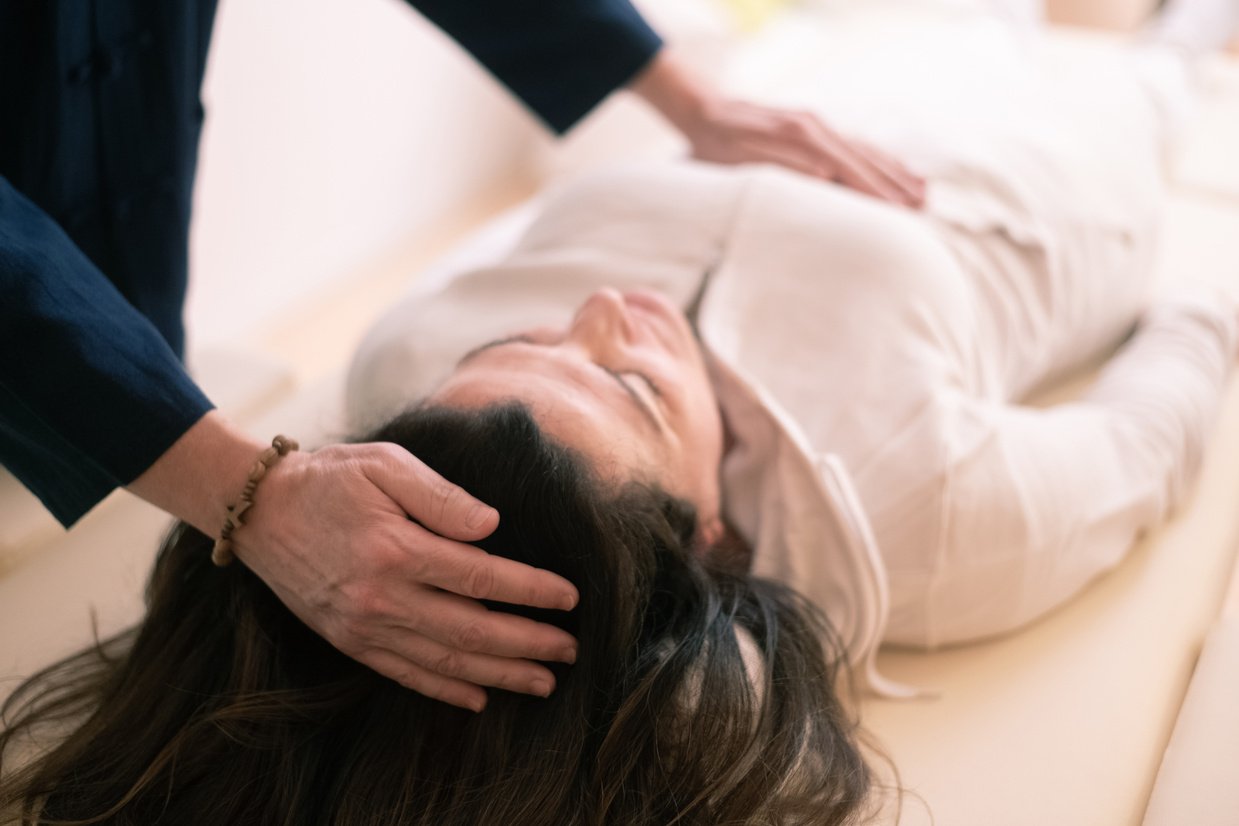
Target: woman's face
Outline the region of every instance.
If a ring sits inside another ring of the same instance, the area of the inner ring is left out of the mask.
[[[465,356],[450,377],[432,395],[428,403],[461,408],[482,407],[503,399],[523,401],[550,437],[582,453],[606,479],[654,481],[670,493],[697,505],[703,538],[710,542],[721,529],[719,518],[719,469],[722,453],[722,422],[698,343],[684,315],[661,294],[645,291],[621,292],[605,288],[588,297],[566,329],[537,328],[481,346]]]

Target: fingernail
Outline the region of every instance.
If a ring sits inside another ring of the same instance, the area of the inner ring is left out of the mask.
[[[576,662],[577,656],[577,650],[575,646],[562,649],[559,654],[557,660],[568,664],[572,664]]]
[[[468,706],[473,712],[478,713],[482,712],[485,708],[486,702],[484,699],[473,698],[468,702]]]
[[[549,697],[552,691],[552,687],[550,683],[542,680],[536,680],[531,684],[530,689],[532,693],[544,698]]]
[[[560,602],[560,606],[562,610],[567,610],[569,611],[575,609],[577,602],[577,595],[569,593],[564,595]]]
[[[484,523],[493,509],[486,505],[476,504],[470,511],[465,520],[466,527],[470,529],[476,528]]]

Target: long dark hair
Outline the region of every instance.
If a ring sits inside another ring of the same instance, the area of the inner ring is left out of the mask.
[[[578,586],[581,606],[570,614],[523,612],[563,627],[580,639],[580,657],[574,666],[553,666],[559,687],[548,700],[495,691],[484,713],[473,714],[418,696],[340,654],[296,619],[258,578],[239,565],[221,569],[210,564],[210,539],[183,524],[173,530],[161,550],[147,590],[148,613],[141,626],[47,669],[26,682],[5,704],[0,757],[11,765],[0,792],[0,810],[26,823],[197,824],[316,826],[495,824],[502,826],[849,824],[865,814],[872,781],[852,724],[835,694],[839,656],[825,654],[829,631],[819,614],[789,589],[729,568],[693,546],[695,515],[691,506],[647,485],[603,486],[577,454],[545,438],[525,408],[509,404],[478,411],[416,408],[364,438],[398,443],[501,513],[501,525],[481,548],[560,573]],[[60,725],[52,747],[13,769],[14,751],[50,726]],[[765,662],[749,673],[735,629],[750,633]]]

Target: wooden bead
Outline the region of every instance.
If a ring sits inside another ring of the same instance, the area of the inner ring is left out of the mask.
[[[258,484],[272,466],[283,456],[292,451],[299,449],[298,442],[288,437],[278,434],[273,440],[271,446],[263,451],[253,465],[238,502],[228,507],[224,525],[212,549],[211,560],[216,566],[223,567],[231,563],[235,556],[231,536],[234,530],[244,524],[244,515],[253,504],[253,500]]]
[[[219,567],[227,566],[233,559],[235,555],[232,549],[232,545],[229,540],[220,538],[215,544],[212,551],[211,557],[212,563]]]

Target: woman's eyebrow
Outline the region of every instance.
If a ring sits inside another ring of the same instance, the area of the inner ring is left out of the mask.
[[[490,341],[472,349],[459,359],[456,366],[459,367],[482,352],[489,349],[511,343],[520,342],[524,342],[528,343],[532,341],[530,336],[523,334],[517,334]]]

